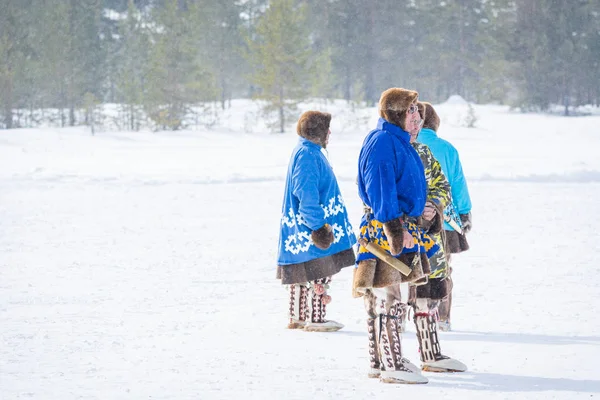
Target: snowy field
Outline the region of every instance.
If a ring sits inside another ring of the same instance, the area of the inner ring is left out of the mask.
[[[347,325],[337,333],[310,333],[286,330],[287,293],[274,278],[279,216],[288,159],[297,138],[292,127],[286,135],[268,134],[243,114],[248,104],[236,101],[220,126],[209,132],[101,132],[92,137],[85,128],[0,131],[0,399],[372,399],[417,398],[456,399],[586,399],[600,397],[600,211],[600,118],[515,114],[500,106],[476,106],[477,128],[460,128],[464,104],[440,104],[441,136],[451,140],[460,151],[474,204],[470,251],[455,257],[454,331],[441,334],[442,351],[466,363],[471,370],[461,374],[427,374],[429,385],[386,385],[367,378],[368,362],[365,314],[361,300],[351,298],[351,268],[335,276],[327,316]],[[357,158],[362,139],[376,121],[375,109],[350,112],[338,103],[317,107],[333,113],[329,158],[337,175],[354,224],[357,229],[362,210],[355,185]],[[415,363],[419,362],[413,325],[403,339],[405,354]]]

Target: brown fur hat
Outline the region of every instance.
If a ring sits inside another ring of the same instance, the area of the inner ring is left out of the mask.
[[[427,102],[422,102],[425,108],[425,112],[423,128],[427,128],[431,129],[437,133],[440,123],[440,118],[431,104]]]
[[[406,112],[411,104],[418,100],[418,92],[401,88],[390,88],[382,93],[379,102],[379,113],[382,118],[391,123],[405,129],[404,123]]]
[[[426,116],[426,110],[424,102],[423,102],[417,101],[418,111],[422,120],[424,121]]]
[[[330,125],[331,118],[331,114],[317,111],[305,111],[300,117],[297,124],[297,132],[299,136],[314,142],[321,143],[325,142]]]

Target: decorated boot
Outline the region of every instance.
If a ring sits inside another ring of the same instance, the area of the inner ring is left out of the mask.
[[[450,315],[452,300],[452,294],[450,293],[447,297],[442,300],[438,308],[438,326],[441,331],[450,331],[451,329]]]
[[[406,322],[408,315],[408,313],[411,308],[406,304],[402,303],[399,308],[400,311],[397,317],[398,319],[398,329],[399,333],[403,333],[406,332]]]
[[[402,356],[400,335],[398,331],[397,316],[399,303],[391,307],[389,314],[379,314],[379,324],[375,324],[379,331],[377,334],[378,340],[378,348],[380,356],[380,380],[384,383],[409,384],[421,384],[428,383],[428,379],[422,375],[418,367],[413,364]]]
[[[377,344],[376,332],[379,330],[375,328],[376,321],[379,324],[379,318],[368,318],[367,321],[368,332],[369,348],[369,355],[370,367],[368,375],[369,378],[379,378],[381,373],[380,359]]]
[[[414,317],[420,349],[420,356],[422,363],[422,370],[432,372],[463,372],[467,370],[467,366],[459,361],[444,355],[441,352],[437,329],[437,323],[436,319],[427,306],[428,299],[417,299],[416,309]]]
[[[309,289],[310,299],[309,318],[303,330],[310,332],[330,332],[337,331],[343,328],[344,325],[335,321],[325,319],[326,311],[326,305],[331,302],[331,296],[328,295],[326,291],[332,278],[328,277],[311,282]]]
[[[381,374],[381,367],[380,354],[378,348],[378,336],[381,331],[380,327],[375,325],[380,323],[380,318],[369,318],[367,321],[369,345],[369,356],[370,366],[368,376],[370,378],[380,378]],[[401,361],[404,366],[420,374],[420,368],[410,362],[407,358],[401,357]],[[397,317],[399,321],[401,315],[405,315],[406,304],[401,304],[397,309],[402,310]],[[398,325],[399,333],[400,331],[400,326]]]
[[[413,308],[416,300],[417,286],[409,283],[408,286],[408,292],[406,296],[406,301],[404,298],[405,296],[403,292],[402,297],[401,312],[398,317],[399,319],[398,325],[399,327],[399,332],[404,333],[407,331],[406,326],[406,322],[409,317],[410,312]]]
[[[304,284],[293,284],[288,287],[290,296],[289,313],[289,322],[287,328],[290,329],[303,329],[306,325],[306,319],[308,306],[307,301],[309,288]]]
[[[439,320],[438,323],[439,330],[445,332],[451,331],[451,325],[450,321],[445,321]]]

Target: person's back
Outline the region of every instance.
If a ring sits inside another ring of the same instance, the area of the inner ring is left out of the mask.
[[[439,117],[431,104],[424,102],[426,110],[425,122],[417,140],[429,147],[434,156],[440,163],[444,174],[449,182],[451,188],[452,202],[444,212],[452,219],[453,214],[457,217],[455,221],[461,231],[459,232],[446,221],[444,221],[445,238],[444,249],[450,263],[450,255],[469,250],[466,234],[471,230],[471,211],[472,205],[466,180],[462,167],[458,151],[450,142],[441,138],[437,135],[440,123]],[[453,283],[451,278],[452,266],[449,266],[448,281],[448,296],[440,303],[438,311],[439,317],[439,326],[441,330],[450,330],[450,319]]]
[[[467,214],[471,212],[472,205],[466,180],[458,152],[454,146],[446,140],[438,136],[435,130],[424,127],[421,131],[417,140],[422,143],[428,146],[433,154],[440,164],[443,172],[450,184],[452,192],[452,203],[458,214]],[[451,226],[445,223],[444,230],[454,230]]]
[[[421,259],[422,249],[412,233],[418,234],[415,224],[406,220],[407,216],[415,218],[422,214],[425,205],[427,185],[421,160],[410,144],[410,132],[418,127],[417,92],[401,88],[390,88],[382,93],[379,102],[379,120],[376,128],[369,133],[362,146],[358,162],[358,192],[365,206],[360,228],[357,264],[353,278],[353,292],[356,297],[364,297],[368,325],[370,377],[377,377],[386,383],[427,383],[428,379],[420,373],[419,368],[402,356],[401,345],[396,322],[402,308],[399,286],[400,282],[421,279],[424,275]],[[408,277],[381,259],[381,253],[371,251],[374,244],[387,256],[398,259],[412,269]]]
[[[314,111],[307,111],[301,115],[297,125],[297,132],[300,137],[291,157],[286,180],[281,217],[276,277],[289,289],[289,318],[288,329],[303,329],[307,331],[329,332],[341,329],[344,326],[336,321],[325,319],[326,306],[332,299],[326,292],[332,277],[346,267],[353,266],[356,260],[353,247],[356,241],[335,175],[329,163],[321,150],[326,148],[331,132],[329,128],[331,118],[331,114]]]
[[[421,213],[425,204],[426,192],[426,185],[423,179],[415,179],[413,175],[421,178],[424,172],[419,156],[410,145],[408,135],[397,126],[379,118],[377,129],[370,132],[363,144],[359,157],[359,174],[358,178],[359,194],[363,203],[372,208],[376,219],[383,223],[403,215],[418,217]],[[379,177],[382,181],[372,181],[374,175]],[[381,209],[380,204],[387,204],[387,208]],[[392,186],[396,190],[388,190]]]

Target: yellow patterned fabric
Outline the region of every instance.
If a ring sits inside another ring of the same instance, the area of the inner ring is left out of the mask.
[[[428,200],[440,205],[443,210],[451,200],[451,194],[450,185],[442,170],[441,165],[434,157],[429,147],[421,143],[411,143],[420,157],[424,167],[427,184]]]
[[[445,250],[443,247],[443,241],[441,235],[443,234],[439,233],[437,234],[431,235],[434,241],[440,245],[440,250],[429,259],[430,263],[431,270],[431,274],[429,275],[429,279],[439,279],[447,277],[449,272],[447,260],[445,256]]]
[[[451,195],[450,184],[442,171],[441,164],[436,160],[428,146],[416,142],[412,144],[419,155],[423,163],[428,189],[428,200],[439,205],[442,210],[451,200]],[[443,240],[441,234],[430,235],[439,246],[440,250],[429,258],[431,269],[430,279],[440,278],[444,278],[448,276],[448,266],[443,247]]]
[[[403,226],[411,233],[415,242],[416,246],[410,249],[404,248],[403,254],[416,252],[425,253],[430,258],[441,248],[431,236],[427,234],[413,222],[405,222]],[[382,223],[372,218],[373,214],[363,217],[359,237],[368,241],[373,242],[389,252],[390,248],[387,238],[384,232]],[[359,246],[358,251],[357,262],[362,260],[375,258],[376,257],[363,247]]]

